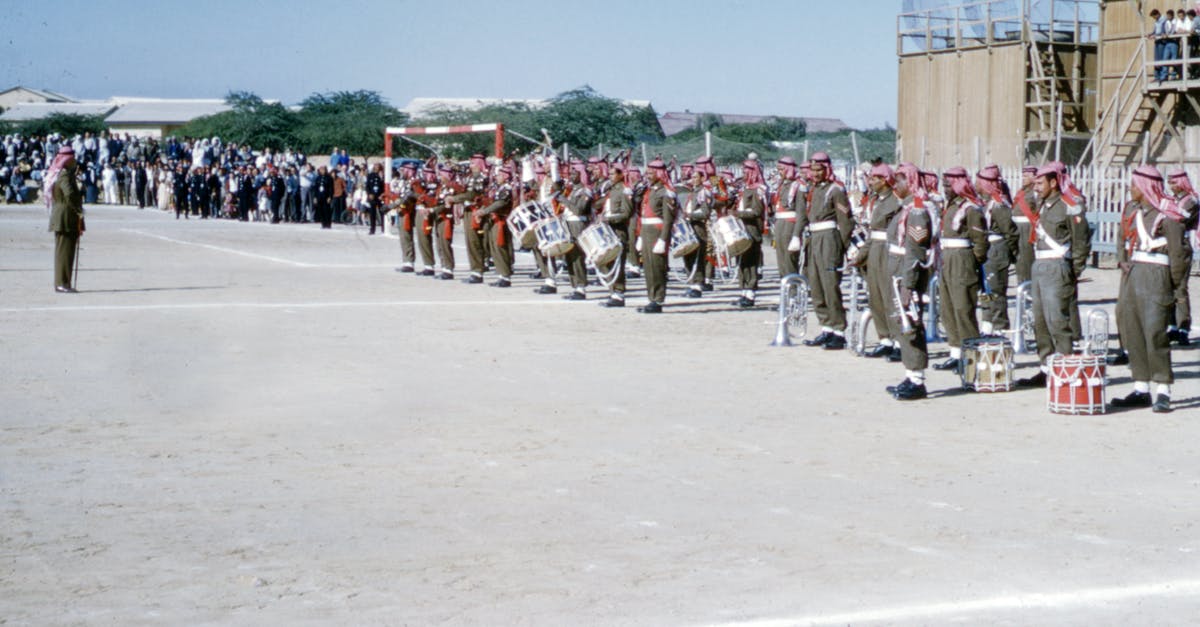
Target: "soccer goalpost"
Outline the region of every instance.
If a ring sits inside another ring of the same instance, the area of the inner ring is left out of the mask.
[[[498,158],[503,158],[504,141],[504,125],[499,123],[478,124],[451,126],[405,127],[386,127],[385,132],[385,190],[389,190],[392,176],[392,144],[393,136],[409,136],[444,135],[466,133],[480,133],[493,132],[495,137],[494,148],[494,155]]]

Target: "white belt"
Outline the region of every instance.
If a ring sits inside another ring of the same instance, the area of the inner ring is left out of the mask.
[[[971,242],[965,238],[945,238],[941,240],[941,245],[943,249],[965,249],[971,247]]]
[[[810,231],[815,232],[833,230],[837,228],[837,221],[832,220],[810,223],[809,226]]]
[[[1023,215],[1015,215],[1011,217],[1013,222],[1019,224],[1031,224],[1031,220]]]
[[[872,230],[870,233],[870,239],[876,241],[887,241],[887,232],[882,230]]]
[[[1131,256],[1132,261],[1167,266],[1171,265],[1168,255],[1162,253],[1158,253],[1142,251],[1134,251]]]
[[[796,211],[782,211],[775,214],[777,219],[796,219]]]
[[[988,242],[990,243],[999,242],[1004,240],[1003,236],[996,234],[988,234]]]
[[[640,222],[644,225],[663,225],[664,223],[663,218],[649,218],[643,217]]]
[[[1035,259],[1041,260],[1048,259],[1066,259],[1066,251],[1050,250],[1035,250]]]
[[[902,256],[906,254],[906,250],[904,246],[893,244],[889,244],[888,251],[890,254]]]

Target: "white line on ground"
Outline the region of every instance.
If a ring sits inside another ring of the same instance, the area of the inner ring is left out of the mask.
[[[96,311],[139,311],[237,308],[250,309],[305,309],[371,307],[408,307],[467,306],[518,306],[573,305],[576,301],[546,299],[540,300],[506,301],[500,300],[448,301],[394,301],[348,302],[280,303],[255,303],[249,302],[235,303],[187,303],[132,305],[104,305],[52,306],[16,308],[0,308],[2,313]]]
[[[303,262],[299,262],[282,258],[239,250],[225,247],[182,240],[135,229],[121,229],[122,231],[157,239],[168,242],[199,247],[217,251],[259,259],[300,267],[311,268],[320,266]]]
[[[934,603],[891,607],[840,613],[804,615],[781,618],[719,623],[713,624],[725,627],[780,627],[796,625],[819,625],[916,620],[992,611],[1078,608],[1155,597],[1200,596],[1200,579],[1184,579],[1125,586],[1081,589],[1056,593],[1039,593],[993,597],[967,601]]]

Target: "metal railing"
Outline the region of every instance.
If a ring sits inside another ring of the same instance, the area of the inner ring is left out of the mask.
[[[1098,0],[1001,0],[978,0],[898,14],[897,19],[897,54],[902,55],[977,48],[1027,41],[1025,25],[1034,40],[1059,43],[1095,43],[1099,30],[1098,20],[1090,17],[1098,12]]]

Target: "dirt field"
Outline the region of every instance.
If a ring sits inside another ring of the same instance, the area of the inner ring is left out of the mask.
[[[0,224],[0,623],[13,625],[272,624],[444,625],[1143,624],[1192,624],[1200,608],[1200,349],[1177,350],[1174,414],[1143,411],[1072,417],[1047,413],[1043,389],[990,395],[961,393],[956,375],[930,372],[931,400],[900,404],[882,390],[903,378],[900,365],[808,348],[772,348],[774,289],[763,289],[757,311],[733,311],[734,287],[688,302],[673,284],[665,316],[636,314],[645,297],[638,282],[625,311],[599,308],[599,287],[581,304],[532,294],[531,258],[522,254],[515,288],[504,290],[397,274],[397,241],[350,228],[181,220],[150,209],[90,207],[76,296],[52,291],[52,239],[41,207],[2,206]],[[1117,273],[1101,270],[1082,286],[1083,307],[1112,306]],[[1109,397],[1131,391],[1127,368],[1110,370]]]

